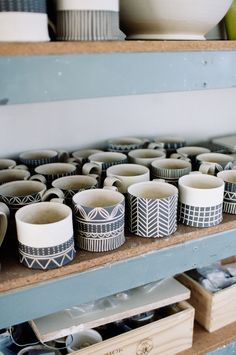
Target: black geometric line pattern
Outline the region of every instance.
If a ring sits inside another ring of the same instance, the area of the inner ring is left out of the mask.
[[[26,12],[41,13],[45,13],[47,12],[46,7],[46,0],[1,0],[0,3],[0,12]]]
[[[48,269],[52,269],[60,267],[72,261],[74,257],[76,252],[74,246],[74,238],[72,237],[71,239],[64,243],[60,245],[55,245],[54,247],[46,248],[33,248],[19,243],[19,247],[20,261],[22,263],[29,268],[36,269],[41,269],[45,270]]]
[[[170,169],[162,168],[151,166],[151,171],[153,178],[161,178],[169,180],[168,182],[172,180],[177,180],[181,177],[190,173],[191,169],[191,166],[185,167],[186,168],[174,169]]]
[[[34,203],[43,201],[42,200],[42,197],[40,193],[37,192],[30,195],[22,196],[7,196],[1,195],[0,197],[0,201],[5,203],[12,209],[18,209],[23,206]]]
[[[235,202],[228,202],[224,201],[223,204],[223,212],[225,213],[232,214],[236,214],[236,199]]]
[[[184,224],[187,225],[195,227],[208,227],[213,226],[218,224],[222,221],[223,217],[222,215],[223,209],[223,203],[220,204],[215,206],[207,207],[197,207],[188,205],[180,202],[179,205],[179,221]]]
[[[57,156],[47,158],[39,159],[28,159],[20,158],[20,161],[24,164],[32,168],[37,166],[46,164],[55,163],[59,161],[58,155],[55,155]]]
[[[174,195],[164,199],[154,200],[145,199],[136,197],[132,195],[128,194],[128,204],[129,226],[130,232],[143,237],[161,237],[170,235],[176,231],[177,227],[177,208],[178,196]]]
[[[62,40],[115,40],[122,39],[123,37],[122,33],[119,29],[119,17],[118,12],[112,11],[86,10],[82,11],[76,10],[71,11],[57,11],[57,39]]]
[[[107,150],[111,152],[118,152],[126,154],[132,150],[141,149],[143,148],[144,144],[145,143],[137,144],[120,145],[109,143],[108,146]]]

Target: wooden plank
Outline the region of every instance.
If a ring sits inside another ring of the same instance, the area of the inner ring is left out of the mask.
[[[74,355],[108,355],[113,354],[128,355],[145,354],[156,355],[154,354],[163,355],[174,355],[185,349],[190,348],[192,344],[193,328],[194,309],[190,307],[186,302],[182,302],[183,311],[137,329],[92,346],[72,353]]]
[[[102,309],[85,313],[80,311],[79,307],[74,307],[69,309],[30,321],[32,327],[39,340],[45,342],[69,335],[70,334],[81,330],[94,328],[104,324],[127,318],[131,316],[159,308],[185,300],[190,297],[190,291],[176,280],[172,278],[170,279],[164,280],[157,286],[153,285],[153,290],[145,294],[142,288],[135,289],[130,293],[128,298],[124,301],[118,297],[113,297],[116,303],[115,307],[108,306]],[[107,305],[105,301],[103,305]]]
[[[43,55],[0,56],[0,69],[1,73],[0,84],[0,105],[6,105],[72,100],[92,98],[172,92],[213,89],[234,88],[236,84],[236,51],[228,50],[224,51],[181,51],[129,52],[87,53]]]
[[[107,53],[142,52],[182,51],[215,51],[236,50],[236,41],[229,41],[222,40],[218,41],[107,41],[85,42],[60,42],[38,43],[0,43],[0,55],[3,56],[30,55],[74,54],[83,53]]]

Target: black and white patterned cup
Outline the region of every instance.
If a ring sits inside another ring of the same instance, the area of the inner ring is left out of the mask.
[[[167,157],[169,157],[172,153],[176,152],[177,149],[186,145],[186,141],[184,138],[175,136],[164,136],[162,137],[156,138],[153,144],[154,145],[156,144],[160,146],[165,149],[167,153]]]
[[[73,197],[77,192],[95,188],[99,187],[98,186],[98,182],[96,178],[96,176],[75,175],[73,176],[68,176],[57,179],[52,182],[52,186],[59,189],[64,192],[65,198],[65,203],[71,207],[72,207],[72,199]]]
[[[150,167],[152,162],[155,160],[162,159],[166,158],[166,154],[164,150],[158,149],[151,149],[145,148],[147,149],[137,149],[133,150],[128,153],[128,158],[130,162],[131,163],[143,165],[147,167]]]
[[[178,153],[173,153],[171,156],[171,158],[183,159],[184,160],[189,159],[191,162],[192,166],[192,170],[198,170],[199,166],[197,163],[196,159],[197,155],[199,155],[205,153],[210,153],[210,149],[204,147],[198,146],[186,146],[176,149],[176,152]]]
[[[46,2],[46,0],[1,0],[0,3],[0,12],[23,12],[42,13],[47,13]]]
[[[92,174],[96,174],[100,176],[101,176],[101,183],[105,177],[106,173],[106,170],[110,167],[114,165],[122,164],[127,162],[127,157],[125,154],[116,152],[99,152],[101,153],[96,153],[91,155],[88,157],[89,163],[84,164],[82,168],[82,173],[85,175]]]
[[[131,185],[128,189],[128,212],[129,228],[130,232],[142,237],[150,237],[157,238],[171,235],[177,230],[177,216],[178,194],[178,190],[174,185],[159,181],[151,181],[149,182],[144,182]]]
[[[112,187],[112,186],[117,188],[119,192],[126,194],[129,186],[135,183],[147,181],[151,180],[150,179],[150,171],[148,167],[142,165],[134,164],[122,164],[114,166],[113,166],[107,169],[106,173],[107,177],[104,181],[104,186],[107,187]]]
[[[182,176],[186,175],[190,173],[192,168],[190,162],[185,160],[178,159],[166,158],[167,159],[156,160],[151,163],[151,177],[155,179],[163,179],[167,182],[176,185],[178,184],[178,179]]]
[[[228,171],[222,171],[217,174],[217,178],[218,177],[224,180],[225,184],[224,194],[223,207],[223,212],[231,214],[236,214],[236,170],[230,170]]]
[[[68,206],[55,202],[39,202],[21,208],[16,212],[15,216],[17,232],[17,237],[19,245],[20,262],[29,268],[46,270],[60,267],[72,261],[75,255],[72,218],[72,210]]]
[[[38,202],[46,201],[48,199],[55,197],[55,196],[60,199],[64,199],[64,195],[62,191],[58,189],[54,188],[48,189],[44,183],[37,181],[33,181],[24,180],[20,181],[14,181],[6,183],[0,186],[0,201],[6,204],[12,212],[14,212],[23,206]]]
[[[198,173],[194,173],[181,177],[178,184],[179,188],[179,221],[186,225],[194,227],[210,227],[219,224],[223,218],[222,214],[223,206],[224,182],[221,178],[210,175]]]
[[[46,164],[55,163],[61,161],[65,161],[69,156],[70,155],[66,152],[60,152],[53,150],[45,149],[41,149],[43,150],[34,150],[22,152],[19,156],[19,160],[24,164],[29,167],[30,170],[33,170],[38,166]]]
[[[118,152],[126,154],[133,150],[145,148],[144,147],[149,142],[145,139],[133,137],[123,137],[119,138],[116,138],[108,140],[107,145],[107,150],[113,152]]]
[[[124,35],[119,28],[119,0],[101,0],[97,1],[91,0],[82,1],[74,0],[56,0],[57,10],[57,39],[65,41],[78,40],[82,41],[97,40],[119,40],[124,39]]]
[[[81,166],[87,162],[88,162],[88,157],[93,154],[98,153],[104,152],[102,150],[96,149],[81,149],[73,152],[72,153],[72,157],[76,160],[74,161],[78,162]]]
[[[79,248],[94,252],[100,252],[113,250],[121,246],[125,242],[124,225],[125,200],[122,194],[112,189],[93,189],[80,192],[73,196],[74,214],[76,233],[76,240]]]
[[[4,184],[5,183],[13,181],[26,180],[30,179],[30,172],[26,170],[16,169],[7,169],[5,170],[0,170],[0,185]]]
[[[44,164],[36,167],[35,170],[36,173],[42,175],[46,180],[48,186],[50,187],[53,181],[61,177],[75,175],[77,175],[78,171],[78,167],[76,164],[68,163],[58,163],[60,162],[56,163]]]
[[[234,158],[233,156],[221,153],[216,153],[210,152],[212,153],[205,153],[197,155],[196,160],[199,167],[199,171],[203,173],[204,174],[217,175],[218,172],[225,170],[231,170],[233,166]]]

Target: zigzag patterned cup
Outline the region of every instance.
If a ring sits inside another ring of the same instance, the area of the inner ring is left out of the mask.
[[[60,267],[72,261],[75,255],[72,218],[72,210],[68,206],[55,202],[41,202],[20,208],[16,213],[15,217],[17,230],[17,236],[19,244],[20,262],[29,268],[46,270]]]
[[[79,248],[94,252],[100,252],[113,250],[121,246],[125,242],[124,229],[124,222],[125,200],[124,196],[120,193],[116,191],[108,189],[93,189],[80,192],[74,195],[73,199],[76,234],[77,238],[77,244]]]
[[[236,214],[236,170],[231,170],[229,171],[223,171],[218,173],[217,176],[218,177],[224,180],[225,184],[224,194],[223,207],[223,212],[231,214]]]
[[[154,181],[149,182],[142,182],[131,185],[128,189],[128,215],[130,232],[143,237],[154,237],[152,238],[168,236],[174,233],[177,228],[177,213],[178,193],[178,189],[172,185],[164,182]]]

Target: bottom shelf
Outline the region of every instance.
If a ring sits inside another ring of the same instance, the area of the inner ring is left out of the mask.
[[[225,354],[231,354],[235,352],[229,350],[227,353],[227,345],[233,342],[236,342],[236,322],[235,322],[217,331],[210,333],[205,330],[197,323],[195,323],[193,341],[193,346],[189,349],[178,354],[181,355],[202,355],[216,351],[222,347],[226,346],[225,350],[226,350]],[[236,345],[235,348],[236,350]]]

